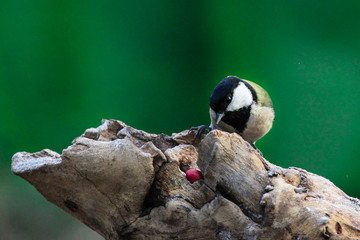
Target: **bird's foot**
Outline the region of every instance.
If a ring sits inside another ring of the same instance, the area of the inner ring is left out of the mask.
[[[203,135],[207,130],[208,132],[212,130],[209,126],[203,125],[199,125],[201,126],[189,128],[191,129],[188,131],[192,131],[196,130],[196,132],[194,138],[193,143],[195,143],[196,139],[200,138],[202,134]]]
[[[256,147],[254,143],[250,143],[250,144],[257,152],[262,158],[263,156],[263,155],[261,151]]]
[[[271,169],[271,168],[268,161],[265,159],[262,153],[254,144],[255,143],[250,143],[246,141],[246,142],[248,145],[249,148],[250,146],[254,149],[249,151],[251,151],[255,150],[259,155],[260,156],[259,160],[260,159],[264,166],[267,171]]]

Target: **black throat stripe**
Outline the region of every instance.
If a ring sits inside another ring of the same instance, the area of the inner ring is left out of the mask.
[[[251,105],[250,106],[244,107],[236,111],[226,112],[224,116],[221,120],[222,121],[235,128],[236,131],[240,134],[243,132],[250,117]]]

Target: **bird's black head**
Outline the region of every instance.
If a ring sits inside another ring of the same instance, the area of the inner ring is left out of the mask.
[[[227,107],[230,103],[232,99],[233,95],[233,91],[242,79],[237,78],[239,77],[230,76],[222,80],[215,88],[210,98],[210,107],[216,112],[220,113],[224,112]]]

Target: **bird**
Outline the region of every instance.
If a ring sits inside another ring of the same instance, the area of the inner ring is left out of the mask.
[[[269,132],[272,127],[275,116],[273,105],[269,95],[262,87],[255,83],[248,80],[242,79],[236,76],[228,76],[221,81],[215,88],[209,100],[210,109],[209,110],[211,122],[209,127],[203,125],[193,128],[197,130],[195,137],[203,134],[205,130],[212,130],[217,129],[228,132],[238,134],[255,148],[255,142]]]

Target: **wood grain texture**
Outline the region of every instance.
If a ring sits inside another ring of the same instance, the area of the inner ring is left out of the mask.
[[[47,149],[37,153],[20,152],[13,156],[12,171],[32,184],[46,198],[109,240],[118,239],[360,239],[360,201],[347,195],[327,179],[298,168],[281,168],[270,163],[237,134],[232,134],[216,130],[211,132],[200,142],[193,143],[194,133],[187,130],[170,136],[151,134],[132,128],[117,120],[104,120],[101,126],[89,129],[60,154]],[[186,178],[185,171],[191,168],[201,169],[204,179],[191,184]]]

